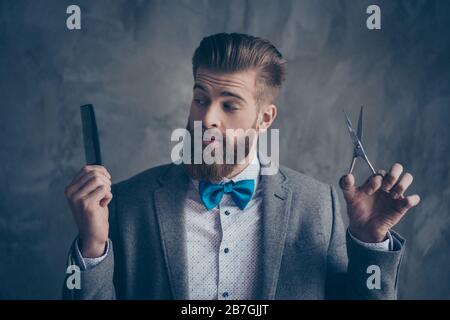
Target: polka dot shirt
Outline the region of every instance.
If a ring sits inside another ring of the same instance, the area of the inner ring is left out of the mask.
[[[261,227],[261,191],[258,187],[260,164],[257,157],[254,157],[252,162],[240,173],[231,179],[224,178],[222,182],[235,181],[250,179],[255,179],[255,192],[251,200],[243,211],[238,208],[229,194],[224,194],[222,199],[218,206],[209,211],[205,208],[200,199],[197,180],[191,180],[184,207],[185,221],[189,299],[226,299],[239,300],[256,299],[261,276],[259,276],[262,250]]]

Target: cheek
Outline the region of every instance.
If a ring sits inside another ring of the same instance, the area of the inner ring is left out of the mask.
[[[239,128],[246,130],[247,129],[254,128],[257,121],[257,118],[258,114],[254,112],[246,111],[240,111],[235,113],[234,113],[229,116],[229,120],[228,122],[231,126],[230,128],[238,129]]]

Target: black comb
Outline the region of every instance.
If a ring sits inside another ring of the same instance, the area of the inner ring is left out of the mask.
[[[100,146],[96,121],[94,109],[91,104],[87,104],[80,107],[81,116],[82,124],[84,145],[86,162],[87,165],[102,165]]]

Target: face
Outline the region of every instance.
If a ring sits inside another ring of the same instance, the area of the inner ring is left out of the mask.
[[[220,142],[203,141],[203,149],[209,144],[217,144],[213,147],[221,148],[224,159],[226,155],[226,145],[231,144],[236,156],[237,143],[245,143],[245,130],[254,129],[256,133],[266,130],[272,123],[276,116],[276,108],[274,104],[257,105],[256,95],[257,91],[256,82],[257,72],[252,70],[233,73],[219,73],[201,68],[197,72],[193,91],[193,95],[187,127],[193,137],[194,121],[202,121],[202,130],[213,129],[221,133],[224,140]],[[215,181],[227,176],[235,169],[241,159],[235,159],[235,163],[231,164],[197,164],[187,165],[189,173],[196,179]],[[256,136],[250,136],[245,147],[245,157],[247,157],[252,147],[256,146]],[[236,131],[230,136],[226,129],[243,129]]]

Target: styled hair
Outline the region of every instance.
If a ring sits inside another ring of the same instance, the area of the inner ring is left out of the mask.
[[[257,73],[256,86],[257,90],[255,98],[259,105],[273,103],[279,93],[286,74],[286,62],[281,54],[272,43],[267,40],[245,34],[235,33],[219,33],[203,38],[199,46],[195,51],[192,59],[193,75],[195,80],[197,71],[200,67],[217,72],[230,73],[242,71],[255,70]]]

